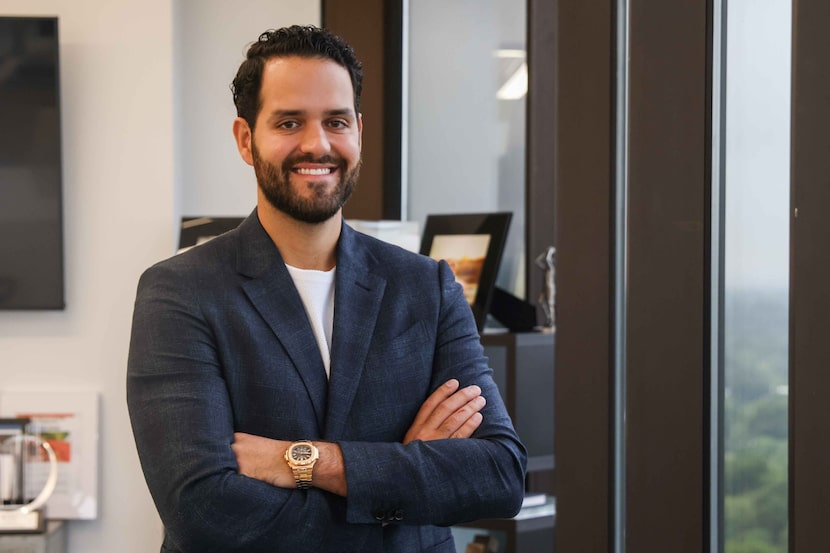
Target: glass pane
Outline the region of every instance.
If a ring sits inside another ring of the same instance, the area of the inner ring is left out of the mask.
[[[726,42],[724,276],[724,378],[723,539],[725,553],[782,553],[787,551],[788,505],[787,471],[788,455],[788,326],[789,178],[791,0],[729,0],[727,5]]]
[[[418,0],[409,3],[409,76],[407,218],[423,226],[428,214],[509,211],[514,213],[496,285],[524,298],[525,102],[527,87],[525,3],[508,0]]]

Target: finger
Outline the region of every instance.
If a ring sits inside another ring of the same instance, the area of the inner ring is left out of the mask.
[[[234,438],[233,442],[230,443],[232,450],[236,452],[241,446],[241,444],[244,440],[244,436],[239,433],[234,433]]]
[[[436,406],[427,418],[424,425],[430,428],[439,428],[443,430],[450,429],[450,433],[455,432],[467,417],[460,413],[464,408],[476,405],[481,395],[481,389],[476,384],[459,390]],[[485,405],[481,404],[477,409],[473,409],[469,411],[468,416]],[[453,424],[457,424],[454,428],[450,428]]]
[[[424,402],[418,412],[411,426],[418,426],[423,425],[438,405],[451,396],[458,388],[460,384],[458,380],[454,379],[450,379],[442,385],[437,388]]]
[[[479,427],[483,420],[483,415],[479,412],[474,412],[457,431],[450,436],[452,438],[469,438]]]
[[[468,422],[471,417],[483,409],[486,404],[485,397],[479,396],[474,398],[443,420],[438,428],[443,437],[451,437]]]

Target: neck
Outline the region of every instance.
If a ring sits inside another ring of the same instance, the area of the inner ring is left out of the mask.
[[[276,209],[267,202],[259,201],[257,208],[258,217],[265,230],[276,246],[286,264],[302,269],[328,271],[336,265],[336,250],[341,231],[342,210],[328,220],[318,224],[310,224],[299,221]]]

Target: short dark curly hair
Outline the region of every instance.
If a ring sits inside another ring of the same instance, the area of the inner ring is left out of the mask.
[[[241,64],[231,85],[231,89],[238,116],[245,119],[252,131],[261,106],[260,93],[263,69],[267,61],[272,58],[294,56],[332,60],[348,71],[353,88],[355,113],[359,113],[363,74],[361,62],[357,58],[352,47],[341,38],[324,29],[309,25],[305,26],[294,25],[292,26],[263,32],[247,51],[246,60]]]

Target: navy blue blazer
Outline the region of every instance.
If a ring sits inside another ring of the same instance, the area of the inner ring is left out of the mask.
[[[253,213],[235,230],[149,268],[139,280],[128,363],[127,398],[135,439],[146,480],[166,530],[162,551],[189,553],[230,552],[455,552],[448,525],[486,517],[510,517],[519,510],[523,494],[526,453],[513,428],[484,356],[472,313],[448,265],[365,236],[344,224],[338,246],[330,382],[301,301],[279,252]],[[239,474],[231,444],[236,431],[285,440],[309,439],[337,442],[342,449],[348,488],[347,499],[323,491],[282,489]],[[400,443],[422,403],[434,389],[452,377],[463,385],[478,384],[487,400],[482,423],[472,438]]]

